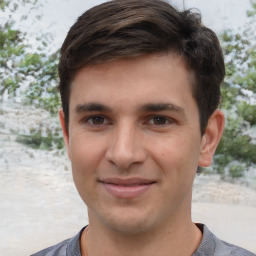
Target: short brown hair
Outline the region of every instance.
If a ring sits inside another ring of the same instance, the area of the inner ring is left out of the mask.
[[[222,51],[217,36],[213,31],[202,24],[200,14],[191,10],[179,11],[165,1],[159,0],[113,0],[94,7],[86,12],[78,18],[77,22],[72,26],[62,46],[59,67],[60,84],[59,85],[66,126],[68,129],[69,115],[69,109],[70,85],[78,70],[87,66],[94,65],[105,62],[109,62],[119,58],[132,58],[147,54],[174,52],[184,57],[189,69],[193,70],[195,77],[195,81],[193,87],[193,96],[195,99],[199,110],[201,134],[203,134],[207,125],[210,115],[217,109],[220,99],[220,85],[224,78],[225,73],[225,69]]]

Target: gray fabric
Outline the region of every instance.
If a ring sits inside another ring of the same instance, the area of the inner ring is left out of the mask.
[[[203,238],[198,248],[192,256],[256,256],[256,255],[246,250],[234,245],[225,242],[219,239],[212,233],[210,231],[205,225],[201,224],[196,224],[203,233]],[[84,229],[84,227],[77,235],[70,239],[68,239],[58,244],[43,250],[30,256],[81,256],[79,239],[81,234]]]
[[[255,256],[256,254],[255,254],[237,246],[230,244],[219,239],[204,225],[202,224],[196,224],[198,227],[203,233],[203,238],[198,248],[195,253],[191,256]]]

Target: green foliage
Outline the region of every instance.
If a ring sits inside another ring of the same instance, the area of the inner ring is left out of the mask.
[[[8,12],[10,18],[12,18],[12,14],[13,16],[19,8],[20,7],[26,7],[27,11],[27,14],[24,14],[22,18],[27,20],[28,14],[30,14],[32,10],[37,9],[40,7],[42,7],[45,0],[5,0],[1,0],[0,3],[0,10],[3,12]]]
[[[227,118],[227,125],[226,125],[222,140],[221,140],[216,152],[216,154],[223,154],[225,157],[229,162],[233,160],[244,162],[248,164],[252,163],[256,163],[256,144],[251,143],[252,139],[249,135],[245,134],[243,134],[243,121],[239,118],[236,119],[232,118]]]
[[[39,107],[43,108],[47,110],[52,114],[56,114],[61,105],[60,98],[57,86],[58,84],[57,66],[58,62],[58,52],[46,58],[44,55],[45,60],[42,62],[42,56],[29,56],[26,58],[27,64],[25,65],[26,71],[24,72],[32,72],[37,74],[37,79],[31,83],[27,88],[25,92],[26,96],[26,104],[34,104]]]
[[[239,178],[243,177],[244,168],[240,165],[236,165],[234,164],[230,166],[229,171],[229,175],[233,178]]]
[[[239,88],[235,87],[230,84],[226,82],[223,82],[221,89],[222,99],[220,107],[223,109],[227,110],[231,110],[232,108],[236,103],[237,102],[236,97],[239,93]]]
[[[16,28],[14,20],[8,19],[4,25],[0,25],[0,77],[1,83],[0,92],[0,96],[7,92],[10,97],[21,95],[24,100],[24,103],[31,104],[44,108],[54,114],[55,114],[60,106],[60,99],[57,88],[58,82],[57,74],[58,52],[52,54],[48,54],[48,47],[51,42],[51,36],[48,34],[43,34],[37,38],[37,49],[34,50],[32,46],[28,42],[27,33]],[[0,7],[2,14],[9,13],[10,17],[21,6],[28,6],[28,13],[22,16],[25,20],[32,10],[37,8],[40,6],[37,0],[17,0],[16,2],[12,1],[2,1]]]
[[[221,36],[222,45],[226,62],[226,78],[222,88],[222,100],[221,107],[225,112],[227,117],[225,131],[215,154],[214,162],[217,172],[224,176],[228,175],[234,178],[242,177],[249,166],[256,163],[256,145],[250,135],[250,131],[256,123],[256,36],[256,32],[254,29],[256,25],[256,0],[251,0],[252,10],[247,12],[249,23],[241,33],[236,33],[230,30],[226,30]]]
[[[256,105],[251,105],[246,102],[241,102],[237,107],[237,112],[239,116],[243,117],[244,120],[248,122],[252,125],[256,125]]]
[[[31,19],[33,12],[42,6],[44,0],[40,1],[36,0],[0,0],[0,14],[2,21],[6,20],[6,22],[1,22],[0,27],[0,97],[7,93],[9,98],[18,96],[22,98],[24,103],[40,107],[46,109],[52,114],[56,114],[60,106],[60,97],[57,89],[58,81],[57,75],[58,51],[49,55],[49,46],[52,42],[52,38],[50,34],[42,34],[35,39],[36,46],[29,43],[31,41],[26,32],[20,29],[16,24],[25,20],[29,17]],[[59,148],[64,148],[63,140],[60,134],[60,129],[58,128],[53,131],[48,130],[46,134],[41,131],[32,130],[30,135],[25,135],[19,134],[16,140],[34,148],[46,149]],[[23,8],[23,14],[19,22],[15,15],[20,8]],[[34,20],[40,19],[40,15],[35,15]]]
[[[64,148],[64,142],[62,137],[58,130],[54,132],[48,130],[48,131],[47,135],[43,135],[41,130],[34,130],[28,135],[22,134],[18,134],[16,141],[23,144],[33,148],[35,149],[50,150],[55,148],[60,149]]]

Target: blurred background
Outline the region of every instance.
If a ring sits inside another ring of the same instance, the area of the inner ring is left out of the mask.
[[[88,222],[86,208],[79,197],[73,184],[70,165],[66,155],[56,111],[60,108],[60,99],[57,88],[58,82],[57,69],[59,50],[68,31],[79,15],[91,7],[104,1],[92,0],[0,0],[0,191],[0,226],[0,250],[6,255],[28,255],[74,235]],[[224,240],[239,245],[256,253],[256,0],[217,0],[213,1],[195,0],[169,0],[179,9],[196,8],[201,12],[203,23],[215,31],[219,37],[224,52],[226,67],[226,77],[222,87],[222,102],[220,107],[224,112],[227,120],[224,134],[211,167],[202,169],[202,173],[195,178],[192,211],[193,221],[206,223],[216,235]]]

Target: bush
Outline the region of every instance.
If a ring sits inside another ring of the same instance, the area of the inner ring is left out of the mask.
[[[49,150],[57,148],[57,149],[61,149],[64,148],[64,142],[62,136],[57,131],[55,134],[49,131],[47,135],[48,136],[43,136],[41,131],[39,130],[34,130],[28,135],[22,134],[18,134],[16,140],[16,141],[23,144],[35,149]]]

